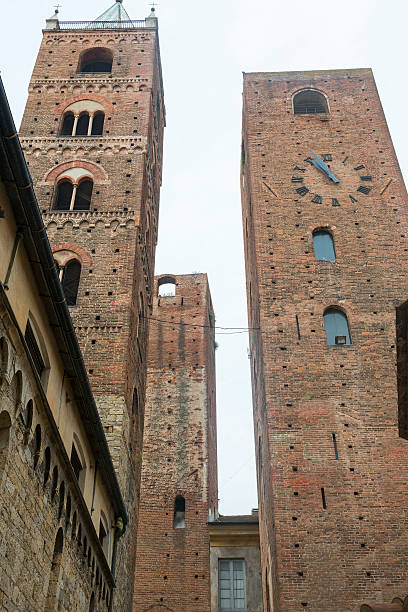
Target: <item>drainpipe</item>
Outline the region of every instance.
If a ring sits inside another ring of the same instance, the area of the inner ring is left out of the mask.
[[[113,549],[111,571],[114,580],[115,582],[115,575],[117,552],[117,546],[119,538],[123,535],[124,531],[124,523],[122,517],[118,517],[116,521],[115,527],[115,531]],[[113,608],[113,598],[115,586],[112,591],[108,608],[108,612],[112,612]]]

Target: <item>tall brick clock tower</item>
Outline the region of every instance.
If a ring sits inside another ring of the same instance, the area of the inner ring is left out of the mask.
[[[245,74],[241,179],[247,279],[257,462],[265,611],[357,612],[365,601],[389,602],[408,593],[408,444],[406,438],[407,309],[404,303],[408,295],[408,206],[407,195],[370,69],[329,71]]]
[[[36,192],[81,347],[129,514],[129,525],[117,549],[116,571],[118,610],[131,610],[140,479],[146,371],[147,318],[151,311],[155,252],[162,166],[162,147],[165,118],[157,22],[154,12],[144,21],[131,21],[121,2],[117,2],[93,22],[59,22],[57,13],[48,20],[29,86],[29,95],[21,127],[21,140],[35,184]]]

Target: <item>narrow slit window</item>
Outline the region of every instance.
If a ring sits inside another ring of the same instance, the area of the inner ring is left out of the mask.
[[[351,344],[350,334],[348,320],[346,314],[338,308],[328,308],[324,313],[324,323],[325,327],[327,344],[335,346],[342,346]]]
[[[335,254],[334,243],[332,234],[326,230],[317,230],[313,232],[313,241],[314,249],[316,260],[334,262],[336,257]]]
[[[173,527],[176,529],[181,528],[185,528],[185,511],[186,505],[184,497],[178,495],[175,500],[174,509],[174,518]]]
[[[332,433],[332,437],[334,450],[336,460],[340,459],[339,458],[338,453],[337,441],[335,433]]]
[[[323,509],[327,509],[326,497],[325,493],[325,489],[323,488],[321,488],[321,492],[322,502]]]

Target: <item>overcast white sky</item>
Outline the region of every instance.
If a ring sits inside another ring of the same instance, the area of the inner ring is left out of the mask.
[[[408,154],[405,101],[408,97],[406,75],[407,68],[406,27],[408,20],[408,3],[403,0],[343,0],[339,2],[316,0],[259,0],[256,4],[245,0],[209,0],[200,3],[177,0],[159,0],[158,12],[167,117],[156,273],[208,272],[218,326],[247,326],[239,184],[242,72],[372,67],[403,173],[408,166]],[[257,505],[247,334],[219,335],[217,357],[217,389],[220,511],[225,514],[246,513]],[[9,2],[2,0],[0,34],[1,71],[16,123],[20,123],[27,94],[27,86],[39,45],[45,20],[53,11],[53,3],[46,0],[24,0]],[[97,18],[114,0],[61,0],[60,20],[84,20]],[[132,19],[142,19],[151,11],[147,1],[124,0],[124,5]]]

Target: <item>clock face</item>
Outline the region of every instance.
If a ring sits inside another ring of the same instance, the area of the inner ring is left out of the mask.
[[[291,181],[296,195],[317,204],[340,206],[348,202],[355,203],[361,198],[368,197],[373,187],[373,178],[365,164],[353,162],[351,156],[343,155],[339,157],[330,153],[316,154],[312,152],[305,157],[302,164],[293,166]]]

